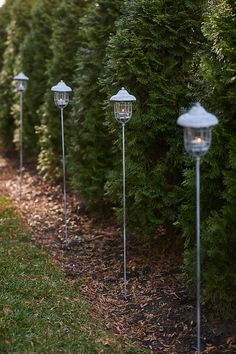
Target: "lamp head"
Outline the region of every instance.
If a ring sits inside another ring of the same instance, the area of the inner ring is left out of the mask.
[[[117,121],[124,124],[125,123],[131,118],[132,114],[132,105],[135,100],[136,102],[136,100],[135,96],[129,94],[127,90],[124,89],[124,86],[122,89],[118,91],[118,93],[110,98],[110,101],[114,102],[114,114]]]
[[[192,107],[188,112],[180,116],[177,121],[177,124],[184,127],[184,143],[186,151],[193,156],[197,157],[202,156],[207,153],[211,144],[212,134],[211,135],[212,127],[218,124],[218,118],[212,114],[208,112],[198,103]]]
[[[54,101],[57,107],[58,107],[61,109],[65,108],[68,105],[69,101],[69,93],[70,91],[71,93],[72,89],[64,83],[65,82],[61,80],[58,84],[52,87],[51,90],[52,91],[54,92]]]
[[[29,79],[22,71],[21,73],[15,76],[13,80],[16,82],[16,87],[18,92],[22,92],[22,93],[26,90],[28,81]]]

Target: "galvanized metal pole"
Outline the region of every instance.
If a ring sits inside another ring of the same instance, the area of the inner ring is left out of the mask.
[[[200,296],[201,268],[200,246],[200,157],[196,157],[196,231],[197,253],[196,271],[197,277],[197,295],[196,293],[197,299],[197,354],[201,354],[201,317]]]
[[[124,294],[125,300],[127,297],[127,261],[126,242],[126,183],[125,178],[126,180],[125,161],[125,123],[122,123],[122,132],[123,152],[123,249],[124,255],[123,253],[124,259]]]
[[[65,157],[65,153],[64,134],[64,121],[63,112],[63,108],[61,108],[61,126],[62,144],[62,148],[63,166],[63,180],[64,198],[64,229],[65,241],[68,242],[68,238],[67,223],[67,204],[66,185],[66,174]]]
[[[23,176],[23,107],[22,103],[23,93],[21,90],[20,95],[20,132],[19,136],[20,144],[20,192],[19,190],[20,198],[22,194]]]

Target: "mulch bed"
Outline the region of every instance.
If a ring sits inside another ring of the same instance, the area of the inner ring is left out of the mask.
[[[141,347],[150,349],[150,353],[192,354],[196,352],[195,300],[190,298],[185,288],[179,280],[180,267],[178,258],[173,255],[158,254],[157,248],[137,247],[133,244],[128,245],[128,296],[126,301],[123,296],[123,242],[120,229],[112,220],[106,225],[101,224],[96,220],[87,215],[79,198],[72,194],[68,196],[68,220],[69,242],[67,246],[64,241],[62,190],[60,186],[53,186],[46,183],[31,166],[27,166],[24,176],[24,190],[21,200],[19,195],[18,161],[12,158],[8,159],[1,157],[0,162],[0,193],[10,196],[17,208],[33,231],[33,240],[48,249],[54,259],[61,264],[67,277],[73,282],[79,282],[82,295],[90,303],[93,310],[108,329],[118,336],[137,344]],[[209,308],[202,306],[202,339],[203,353],[236,353],[236,323],[232,321],[224,322],[215,316]]]

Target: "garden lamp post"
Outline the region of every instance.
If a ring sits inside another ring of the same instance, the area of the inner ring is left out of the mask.
[[[201,330],[200,319],[201,315],[200,302],[201,263],[200,262],[200,160],[202,156],[206,154],[210,147],[212,138],[212,127],[218,124],[218,119],[214,115],[209,113],[198,103],[190,109],[190,111],[180,116],[176,123],[184,128],[184,143],[186,151],[195,158],[196,162],[196,241],[197,247],[196,258],[197,256],[196,265],[196,278],[197,282],[196,286],[197,316],[197,353],[200,354],[201,350],[201,344],[200,340],[201,336]]]
[[[65,154],[64,133],[64,117],[63,112],[64,108],[68,105],[69,101],[69,93],[73,90],[68,86],[61,80],[57,85],[52,87],[51,89],[54,93],[54,100],[55,104],[61,111],[61,129],[62,147],[63,169],[63,176],[64,198],[64,229],[65,241],[68,242],[67,220],[67,206],[66,185],[66,173],[65,158]]]
[[[115,118],[122,126],[122,147],[123,155],[122,153],[123,161],[123,240],[124,262],[124,297],[127,298],[127,264],[126,241],[126,196],[125,173],[125,124],[128,122],[132,115],[132,107],[133,103],[137,99],[132,95],[130,95],[123,87],[118,93],[110,98],[110,101],[114,102],[114,114]]]
[[[19,136],[20,150],[20,198],[22,193],[23,177],[23,110],[22,103],[23,93],[25,92],[29,78],[22,72],[21,73],[17,75],[14,78],[15,83],[16,81],[16,88],[20,95],[20,132]]]

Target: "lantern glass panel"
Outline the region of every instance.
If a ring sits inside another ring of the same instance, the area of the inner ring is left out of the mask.
[[[209,127],[207,128],[185,128],[184,131],[184,142],[185,148],[187,152],[194,156],[201,156],[205,154],[208,150],[211,144],[211,128]]]
[[[68,105],[69,101],[69,93],[67,92],[55,92],[54,95],[54,101],[57,107],[58,106],[60,108],[64,108]]]
[[[17,91],[22,92],[24,92],[26,90],[27,86],[27,80],[16,80],[16,85]]]
[[[122,123],[125,123],[131,118],[132,114],[132,102],[129,102],[119,101],[114,103],[114,112],[116,120]]]

